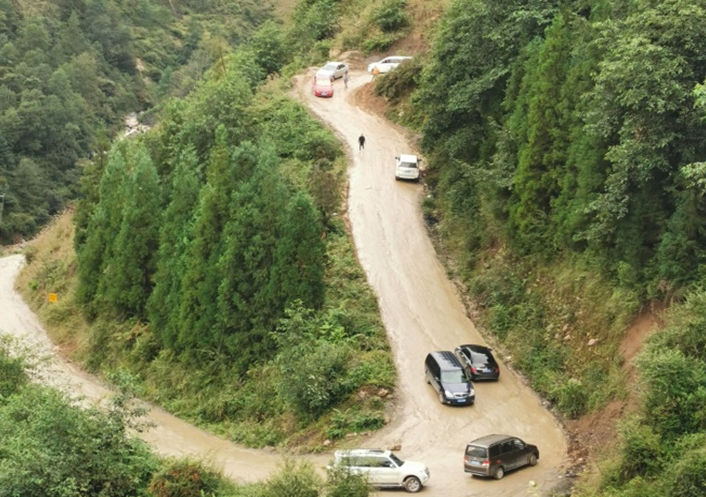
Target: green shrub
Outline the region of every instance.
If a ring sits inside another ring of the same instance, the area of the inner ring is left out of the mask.
[[[326,497],[368,497],[373,490],[362,475],[352,473],[344,468],[332,468],[327,470],[327,480],[325,486],[325,493]]]
[[[347,348],[320,341],[316,343],[308,342],[296,348],[283,350],[278,357],[278,361],[281,371],[281,382],[278,388],[279,396],[293,407],[302,418],[316,418],[328,409],[338,403],[349,390],[345,382],[346,368],[350,352]]]
[[[357,405],[343,411],[336,411],[332,417],[331,424],[326,433],[329,438],[335,439],[339,439],[350,433],[358,433],[367,431],[380,429],[384,424],[385,419],[384,414],[380,411],[373,411],[369,410],[364,406]]]
[[[364,53],[368,54],[372,52],[383,52],[389,49],[395,41],[399,40],[399,35],[382,33],[371,36],[363,42],[363,47]]]
[[[348,374],[348,379],[351,389],[354,390],[369,385],[391,389],[394,388],[396,379],[396,372],[394,364],[389,354],[384,351],[372,351],[360,357],[359,362],[351,367]]]
[[[570,418],[575,418],[585,413],[589,395],[586,387],[581,381],[574,378],[572,378],[555,387],[551,395],[555,400],[558,409]]]
[[[156,497],[202,497],[210,494],[215,495],[221,484],[221,477],[215,472],[207,468],[200,462],[185,460],[177,460],[170,462],[158,472],[153,475],[149,485],[149,490]]]
[[[287,434],[282,431],[274,419],[268,419],[261,421],[247,419],[236,424],[233,428],[229,430],[229,437],[237,443],[256,448],[272,447],[276,447],[286,440]]]
[[[608,488],[602,495],[605,497],[664,497],[664,493],[654,481],[645,479],[639,476],[637,476],[631,480],[624,486],[620,488]]]
[[[706,364],[702,361],[687,357],[679,350],[667,349],[657,346],[649,346],[638,358],[637,364],[648,387],[645,408],[649,414],[653,425],[664,437],[674,437],[703,430],[706,426]]]
[[[406,97],[417,87],[417,83],[422,71],[422,61],[419,59],[412,59],[403,62],[394,70],[377,78],[377,82],[375,86],[375,93],[380,96],[384,97],[387,101],[394,105]]]
[[[666,474],[668,475],[666,487],[670,489],[670,495],[682,497],[701,497],[706,494],[706,450],[703,446],[688,451],[679,455],[671,468]]]
[[[265,483],[264,488],[259,497],[319,497],[321,494],[320,490],[323,486],[323,482],[308,463],[304,462],[295,462],[287,459],[277,474],[272,477]]]
[[[637,476],[649,476],[654,474],[659,467],[659,462],[662,455],[663,444],[658,434],[634,417],[621,423],[619,427],[620,441],[620,453],[621,461],[619,469],[619,477],[624,481],[628,481]]]
[[[404,9],[407,7],[407,0],[385,0],[373,13],[372,20],[384,32],[392,32],[406,27],[409,23],[409,17]]]
[[[23,252],[27,265],[32,264],[35,259],[37,255],[38,250],[36,246],[34,245],[28,245],[24,248]]]
[[[0,345],[0,401],[18,391],[21,386],[27,383],[28,379],[25,369],[25,365],[22,359],[10,357],[4,343]]]

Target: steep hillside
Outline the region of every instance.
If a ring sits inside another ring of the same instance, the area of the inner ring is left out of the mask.
[[[90,158],[107,150],[110,139],[122,130],[125,115],[146,110],[171,95],[184,95],[191,91],[215,58],[228,51],[228,47],[240,45],[264,22],[273,16],[268,2],[240,2],[129,0],[28,1],[0,0],[0,192],[2,215],[0,219],[0,243],[16,242],[34,234],[55,214],[78,197],[80,177]]]
[[[593,454],[612,460],[583,492],[592,495],[647,495],[672,488],[677,479],[668,467],[676,452],[656,448],[680,446],[693,466],[701,466],[704,457],[694,444],[703,434],[704,424],[678,413],[704,409],[701,400],[703,362],[688,332],[700,321],[700,304],[703,266],[703,176],[705,118],[703,94],[706,5],[702,2],[554,2],[550,1],[500,2],[457,0],[449,4],[425,59],[377,80],[373,93],[386,101],[387,115],[420,131],[428,161],[425,215],[445,257],[469,299],[469,309],[543,395],[591,436],[577,438],[577,449],[586,450],[614,437],[603,429],[620,414],[629,416],[610,429],[620,432],[612,448],[598,447]],[[663,308],[662,301],[677,305],[666,317],[667,324],[636,359],[624,353],[623,344],[644,320],[659,318],[649,310]],[[686,383],[669,387],[660,381],[655,368],[660,359],[682,367]],[[679,467],[679,495],[697,495],[702,482],[685,467]],[[665,342],[677,347],[674,358],[662,357]]]

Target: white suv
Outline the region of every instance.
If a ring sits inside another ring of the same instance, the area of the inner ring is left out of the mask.
[[[334,454],[333,467],[344,468],[354,474],[359,474],[365,477],[370,485],[380,488],[393,487],[403,487],[407,492],[414,493],[419,492],[424,484],[429,480],[430,474],[426,465],[422,463],[402,460],[389,450],[370,449],[337,450]]]
[[[396,159],[395,168],[395,176],[396,180],[404,179],[416,181],[419,181],[420,175],[419,163],[422,161],[416,155],[402,154],[394,158]]]

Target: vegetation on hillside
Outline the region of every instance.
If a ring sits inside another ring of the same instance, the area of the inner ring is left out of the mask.
[[[362,478],[333,471],[323,480],[310,465],[285,460],[279,470],[265,482],[248,485],[236,485],[202,462],[185,459],[160,459],[151,453],[146,443],[135,437],[134,430],[139,430],[141,411],[133,407],[129,384],[123,385],[122,392],[112,399],[108,408],[87,407],[54,389],[33,383],[30,379],[40,364],[29,358],[16,355],[22,345],[0,336],[0,497],[36,495],[47,497],[119,497],[123,496],[184,497],[277,497],[289,495],[338,497],[342,496],[367,497],[371,490]]]
[[[637,363],[645,385],[644,404],[636,417],[622,424],[619,453],[598,488],[584,491],[614,496],[651,495],[679,488],[678,495],[695,495],[703,491],[700,439],[704,436],[702,393],[703,358],[689,331],[698,329],[700,292],[704,252],[703,223],[703,163],[706,156],[703,85],[706,74],[706,1],[557,1],[549,0],[502,1],[454,0],[439,26],[428,59],[378,80],[377,93],[408,106],[410,93],[415,114],[404,113],[405,122],[421,129],[429,166],[427,180],[433,196],[425,200],[425,215],[452,254],[456,270],[477,305],[484,326],[511,353],[514,363],[531,378],[532,384],[569,417],[584,414],[623,394],[624,374],[619,347],[624,331],[643,306],[654,300],[687,301],[670,329],[656,337]],[[668,363],[680,371],[674,376],[662,368]]]
[[[108,139],[120,131],[126,113],[144,110],[169,95],[184,95],[190,91],[206,70],[232,44],[241,42],[272,15],[269,3],[250,1],[231,2],[164,0],[53,0],[41,1],[0,0],[0,195],[4,195],[0,231],[0,243],[9,243],[35,234],[50,218],[78,196],[79,179],[86,159],[107,149]]]
[[[353,255],[345,226],[338,216],[342,198],[345,161],[336,139],[311,119],[303,108],[283,96],[276,83],[263,88],[268,76],[282,68],[275,58],[261,56],[280,53],[256,33],[254,41],[220,60],[188,97],[164,104],[157,127],[137,139],[115,143],[111,150],[92,161],[83,180],[83,196],[75,211],[77,260],[47,262],[54,254],[36,254],[39,266],[49,264],[68,278],[75,274],[77,285],[66,290],[65,306],[82,309],[90,327],[67,340],[83,344],[76,352],[90,369],[105,372],[124,367],[139,379],[143,395],[188,418],[224,432],[237,441],[257,446],[291,443],[308,432],[313,446],[352,432],[379,428],[384,423],[384,403],[375,393],[394,387],[395,373],[374,298]],[[56,281],[56,274],[39,270],[28,286],[34,301]],[[75,323],[75,312],[56,313],[50,320],[66,327]]]

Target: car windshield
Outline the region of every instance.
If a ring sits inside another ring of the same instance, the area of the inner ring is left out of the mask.
[[[401,165],[402,167],[411,168],[416,168],[417,166],[417,164],[416,163],[406,162],[402,162]]]
[[[398,467],[400,467],[405,463],[393,453],[390,454],[390,459],[396,463]]]
[[[324,78],[320,77],[315,80],[315,84],[319,86],[331,86],[331,80],[327,78]]]
[[[465,383],[468,381],[465,374],[462,370],[457,370],[455,371],[443,371],[441,375],[441,381],[445,383],[452,384],[456,384]]]

